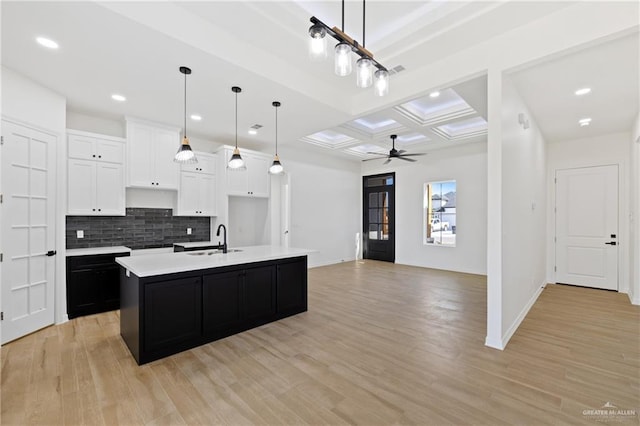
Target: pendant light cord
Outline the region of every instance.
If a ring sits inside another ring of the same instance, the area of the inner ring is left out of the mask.
[[[237,131],[238,125],[238,104],[237,100],[238,98],[238,94],[236,91],[235,96],[235,147],[237,150],[237,143],[238,129]]]
[[[278,114],[277,112],[278,108],[276,105],[275,112],[275,151],[276,157],[278,154]]]
[[[342,32],[344,32],[344,25],[345,7],[345,0],[342,0]]]
[[[366,17],[365,10],[365,6],[366,0],[363,0],[363,34],[362,43],[362,47],[365,48],[365,15]]]

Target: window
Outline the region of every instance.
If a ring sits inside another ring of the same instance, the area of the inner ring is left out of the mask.
[[[423,233],[424,237],[424,244],[435,245],[456,246],[456,181],[442,181],[425,183],[424,188],[424,229]]]

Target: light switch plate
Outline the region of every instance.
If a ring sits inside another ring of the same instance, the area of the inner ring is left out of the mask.
[[[191,235],[192,233],[192,228],[187,228],[187,235]]]
[[[84,231],[82,230],[77,230],[76,232],[77,234],[77,238],[80,239],[84,238]]]

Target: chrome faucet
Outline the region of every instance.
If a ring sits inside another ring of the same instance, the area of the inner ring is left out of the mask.
[[[222,248],[223,252],[223,253],[227,253],[228,249],[227,248],[227,230],[224,224],[220,224],[217,229],[217,231],[216,236],[220,237],[220,233],[221,227],[224,231],[223,240],[223,244],[217,243],[219,244],[219,248]]]

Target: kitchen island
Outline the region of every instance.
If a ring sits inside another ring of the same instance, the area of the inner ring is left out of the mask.
[[[270,246],[256,246],[236,249],[223,253],[213,250],[195,251],[117,258],[116,262],[120,265],[120,327],[121,335],[138,364],[143,364],[307,310],[307,256],[311,250]]]

